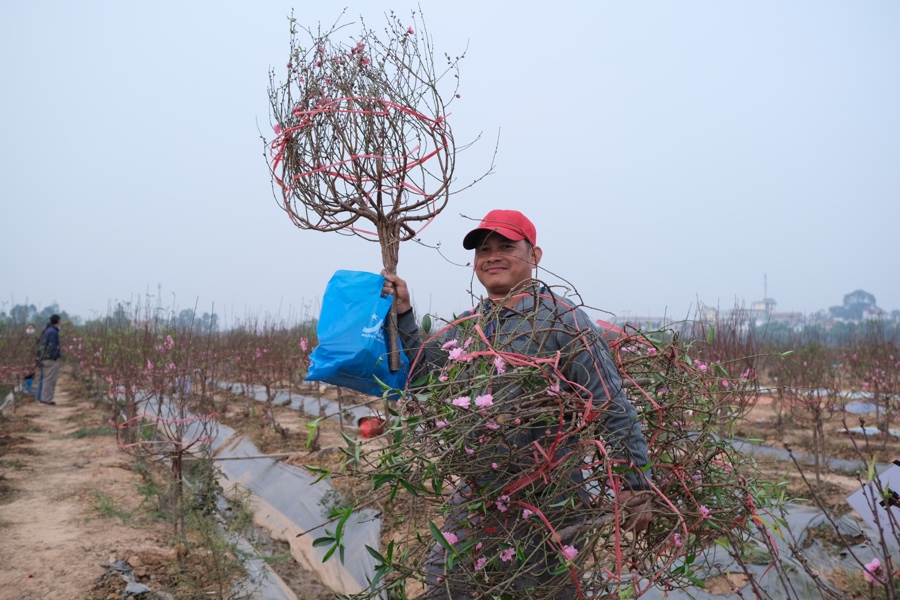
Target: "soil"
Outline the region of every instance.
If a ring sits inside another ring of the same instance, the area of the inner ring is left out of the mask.
[[[107,576],[107,565],[121,559],[132,567],[136,580],[155,590],[169,590],[175,598],[194,597],[183,590],[185,572],[201,578],[209,557],[203,551],[187,552],[183,545],[173,544],[172,525],[160,519],[139,489],[144,479],[134,468],[134,459],[118,449],[102,408],[96,407],[69,374],[61,373],[54,406],[40,405],[28,395],[19,400],[14,415],[8,406],[0,418],[0,540],[0,600],[24,600],[54,598],[80,598],[88,600],[122,599],[126,582],[121,575]],[[273,558],[268,561],[302,600],[323,600],[334,595],[317,581],[315,575],[304,571],[291,559],[278,559],[288,552],[277,543],[263,540],[260,553]],[[202,580],[190,582],[204,596]]]

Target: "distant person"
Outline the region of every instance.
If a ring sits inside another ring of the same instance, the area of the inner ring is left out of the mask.
[[[23,376],[22,391],[25,394],[30,394],[34,391],[33,386],[37,365],[34,364],[30,366],[31,370]],[[29,323],[26,327],[25,333],[28,338],[32,338],[36,332],[34,324]],[[34,344],[29,339],[28,346]]]
[[[37,401],[46,405],[56,405],[54,398],[60,363],[61,355],[59,338],[60,324],[61,319],[59,315],[55,314],[50,317],[49,322],[41,334],[38,346],[38,357],[40,361],[40,379],[38,387]]]

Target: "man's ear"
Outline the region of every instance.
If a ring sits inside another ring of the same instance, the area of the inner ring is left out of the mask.
[[[540,247],[535,246],[532,249],[534,261],[533,264],[534,267],[537,267],[542,257],[542,251]]]

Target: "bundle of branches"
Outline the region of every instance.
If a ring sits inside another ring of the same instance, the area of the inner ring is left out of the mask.
[[[615,499],[638,475],[621,438],[606,428],[607,415],[618,407],[567,378],[587,345],[599,344],[600,331],[587,322],[567,327],[568,319],[546,319],[548,305],[556,316],[576,308],[544,288],[531,310],[518,316],[530,326],[511,335],[495,335],[499,311],[486,305],[439,331],[419,354],[419,364],[443,352],[392,413],[393,424],[383,437],[383,446],[371,452],[347,451],[355,477],[368,481],[370,492],[359,497],[358,505],[381,506],[387,513],[401,495],[407,516],[381,548],[368,550],[380,562],[370,588],[354,598],[553,598],[626,597],[637,597],[654,585],[670,589],[698,584],[694,558],[706,547],[723,540],[738,550],[753,526],[757,513],[770,503],[768,491],[755,480],[753,464],[719,435],[724,406],[747,405],[737,397],[753,391],[736,383],[724,385],[723,366],[696,365],[688,346],[677,339],[617,331],[610,350],[624,377],[595,365],[611,398],[624,386],[636,407],[649,444],[650,463],[643,474],[642,510],[653,511],[649,529],[636,533],[630,529],[630,506]],[[551,338],[564,341],[559,352],[540,351]],[[341,546],[340,536],[331,531],[317,543]]]
[[[412,239],[447,205],[455,166],[456,146],[447,118],[448,106],[457,95],[459,57],[448,57],[445,69],[435,67],[433,46],[422,22],[413,14],[408,25],[391,12],[383,35],[365,27],[346,42],[334,40],[342,27],[336,26],[327,31],[304,30],[309,45],[304,47],[298,40],[301,31],[292,17],[291,48],[284,82],[279,82],[274,70],[270,74],[269,96],[275,139],[269,143],[269,164],[281,205],[295,225],[303,229],[338,232],[380,242],[384,268],[390,273],[396,273],[400,242]],[[391,335],[392,356],[396,357],[396,334]],[[399,357],[392,359],[392,369],[399,369]],[[395,323],[396,313],[391,311],[390,323]]]

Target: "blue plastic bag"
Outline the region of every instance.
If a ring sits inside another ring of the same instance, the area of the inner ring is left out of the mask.
[[[317,328],[318,345],[310,355],[311,364],[306,377],[306,381],[322,381],[368,394],[380,396],[383,391],[376,378],[392,388],[404,390],[410,363],[404,352],[400,351],[401,369],[391,374],[388,364],[388,347],[385,320],[393,300],[392,296],[380,297],[385,277],[374,273],[340,270],[335,273],[327,285]]]

